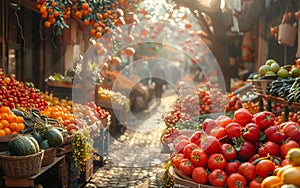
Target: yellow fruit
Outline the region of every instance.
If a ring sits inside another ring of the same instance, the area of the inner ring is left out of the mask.
[[[269,176],[267,177],[263,180],[261,184],[261,188],[280,188],[283,183],[279,177],[275,176]]]
[[[300,148],[293,148],[289,150],[286,157],[289,161],[289,163],[295,166],[300,166]]]
[[[275,174],[273,175],[278,175],[276,176],[281,177],[282,173],[285,169],[293,167],[292,165],[287,165],[285,166],[276,168],[273,173]]]
[[[286,184],[293,184],[299,186],[300,186],[300,166],[298,167],[294,167],[288,168],[282,172],[281,178],[285,185]]]
[[[282,188],[300,188],[298,186],[291,184],[285,184],[280,187]]]

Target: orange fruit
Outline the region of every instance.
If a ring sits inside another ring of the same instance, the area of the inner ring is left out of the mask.
[[[83,14],[82,13],[81,11],[76,11],[75,14],[76,19],[77,18],[81,18]]]
[[[1,120],[7,120],[8,118],[8,114],[6,113],[2,113],[1,116]]]
[[[42,15],[42,18],[47,18],[48,14],[48,12],[46,12],[40,15]]]
[[[84,20],[84,25],[87,26],[90,24],[89,20],[87,19]]]
[[[19,116],[17,116],[17,121],[15,122],[19,123],[23,123],[24,121],[23,117]]]
[[[2,106],[0,109],[0,113],[5,113],[9,114],[11,112],[9,107],[5,106]]]
[[[10,123],[9,125],[9,129],[13,132],[17,130],[17,123]]]
[[[51,24],[49,21],[45,21],[44,24],[45,27],[48,28],[52,25]]]
[[[53,14],[54,18],[55,17],[59,16],[59,12],[58,11],[54,11]]]
[[[7,135],[11,134],[11,132],[12,132],[9,128],[5,128],[3,129],[5,133],[5,135]]]
[[[283,183],[281,179],[277,176],[269,176],[267,177],[262,181],[261,188],[273,188],[280,187]]]
[[[5,136],[5,131],[4,130],[0,130],[0,136]]]
[[[24,130],[25,126],[25,124],[23,123],[17,123],[16,131],[19,132],[23,130]]]
[[[1,122],[0,125],[0,131],[3,127],[2,123]]]
[[[86,3],[82,3],[82,9],[84,10],[88,10],[89,6],[89,4],[85,2]]]
[[[9,126],[9,122],[7,120],[3,119],[1,119],[0,122],[2,125],[3,130],[4,128],[8,128]]]
[[[41,14],[45,13],[47,9],[46,6],[41,6],[40,8],[40,12]]]
[[[8,115],[7,119],[9,123],[13,123],[17,122],[17,116],[13,114],[9,114],[11,115]]]

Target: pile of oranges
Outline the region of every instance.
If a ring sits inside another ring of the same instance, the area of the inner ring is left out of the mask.
[[[48,117],[55,119],[61,124],[66,120],[72,121],[74,120],[74,116],[71,112],[67,107],[64,107],[57,105],[53,106],[49,106],[47,109],[40,111],[40,113],[47,116]]]
[[[24,120],[23,117],[19,116],[17,116],[12,112],[11,112],[9,107],[3,106],[0,109],[0,136],[3,136],[12,134],[16,134],[21,131],[25,128]]]

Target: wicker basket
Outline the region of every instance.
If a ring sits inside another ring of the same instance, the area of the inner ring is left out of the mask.
[[[4,175],[8,177],[28,177],[36,174],[40,171],[42,162],[42,159],[44,154],[44,150],[41,151],[35,154],[24,156],[17,156],[1,155],[0,158],[1,165],[3,169]]]
[[[42,161],[42,167],[47,166],[53,163],[55,159],[56,155],[56,149],[57,148],[54,147],[50,148],[44,151],[44,155]]]
[[[171,166],[169,169],[169,173],[170,177],[172,177],[175,183],[176,181],[176,183],[187,187],[196,188],[219,188],[215,186],[213,186],[202,184],[198,184],[194,182],[193,181],[191,178],[184,175],[179,172],[180,171],[176,169]]]

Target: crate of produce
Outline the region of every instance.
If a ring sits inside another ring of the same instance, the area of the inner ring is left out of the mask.
[[[252,81],[251,79],[252,86],[254,90],[258,93],[265,95],[267,94],[267,88],[268,84],[269,84],[274,80],[266,79],[253,79]]]
[[[42,161],[42,167],[47,166],[53,163],[55,159],[57,150],[55,147],[54,147],[44,150],[44,155]]]
[[[0,162],[5,176],[10,177],[28,177],[36,174],[41,170],[41,166],[44,153],[44,150],[34,154],[23,156],[0,155]]]

